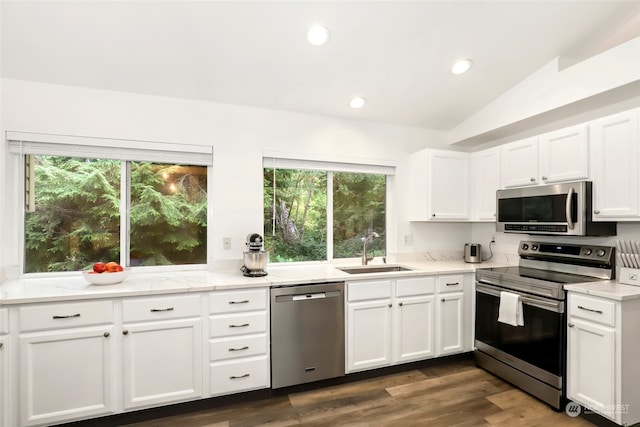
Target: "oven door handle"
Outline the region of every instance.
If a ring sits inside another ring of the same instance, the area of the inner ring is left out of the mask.
[[[564,302],[560,301],[550,301],[526,295],[516,292],[511,292],[518,295],[519,295],[521,301],[525,304],[533,306],[558,313],[564,313]],[[476,288],[476,292],[479,292],[500,298],[500,290],[477,282]]]

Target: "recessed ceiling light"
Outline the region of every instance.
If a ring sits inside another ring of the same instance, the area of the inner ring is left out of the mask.
[[[326,44],[329,39],[329,33],[328,29],[321,25],[312,25],[307,32],[307,39],[309,43],[315,46],[320,46]]]
[[[366,103],[366,99],[361,97],[355,97],[350,100],[349,104],[351,108],[356,109],[362,108]]]
[[[453,66],[451,70],[452,73],[457,75],[465,72],[469,70],[473,62],[469,59],[464,59],[456,62]]]

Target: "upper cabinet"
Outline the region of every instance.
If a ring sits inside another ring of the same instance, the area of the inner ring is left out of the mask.
[[[411,158],[412,182],[413,186],[411,196],[413,201],[412,220],[422,221],[427,220],[435,221],[446,220],[467,220],[471,219],[470,210],[470,181],[469,177],[470,165],[469,154],[458,152],[442,150],[426,149],[413,154]]]
[[[585,179],[589,178],[589,149],[588,128],[585,124],[567,128],[501,146],[502,166],[502,183],[505,188],[527,186]]]
[[[471,154],[471,163],[472,177],[471,184],[473,193],[472,198],[472,219],[476,221],[495,221],[496,217],[496,191],[501,188],[500,148],[492,148]]]
[[[590,123],[590,130],[593,153],[592,157],[593,195],[593,220],[637,220],[640,215],[639,202],[640,195],[638,166],[640,162],[640,142],[639,123],[640,108],[601,118]]]

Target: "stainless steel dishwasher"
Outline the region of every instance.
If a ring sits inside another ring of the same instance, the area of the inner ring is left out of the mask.
[[[272,388],[279,388],[337,377],[345,375],[344,302],[344,282],[278,287],[271,288],[271,354]]]

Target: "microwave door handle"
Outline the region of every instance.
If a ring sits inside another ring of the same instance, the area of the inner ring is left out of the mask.
[[[571,209],[572,205],[572,197],[574,193],[574,191],[573,187],[571,187],[568,192],[566,199],[565,211],[567,224],[569,229],[573,229],[574,227],[574,223],[573,221]]]

